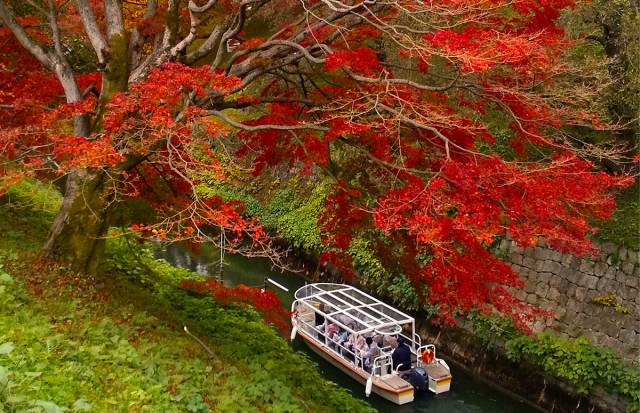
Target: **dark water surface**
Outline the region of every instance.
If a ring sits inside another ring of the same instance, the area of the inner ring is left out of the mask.
[[[309,349],[298,339],[292,344],[295,349],[303,352],[318,364],[321,371],[326,378],[351,391],[355,396],[366,400],[380,412],[401,413],[530,413],[539,411],[522,400],[511,396],[475,378],[463,370],[451,365],[453,379],[450,392],[437,395],[431,393],[417,394],[415,402],[400,406],[391,403],[374,394],[367,399],[364,394],[364,386],[358,383],[324,360]],[[224,259],[224,285],[233,286],[241,283],[253,286],[264,286],[264,278],[268,277],[289,288],[289,293],[274,287],[273,289],[288,308],[292,304],[294,291],[305,284],[304,279],[295,274],[272,271],[268,260],[255,258],[251,259],[239,256],[226,255]],[[165,259],[173,265],[189,269],[204,275],[218,276],[220,272],[220,260],[219,251],[209,246],[203,246],[200,254],[195,256],[187,249],[177,244],[171,244],[156,252],[156,257]]]

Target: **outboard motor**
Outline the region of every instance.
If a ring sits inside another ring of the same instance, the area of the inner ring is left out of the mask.
[[[421,367],[416,367],[403,374],[402,378],[408,382],[413,386],[415,390],[420,391],[427,391],[427,380],[428,380],[426,371]]]

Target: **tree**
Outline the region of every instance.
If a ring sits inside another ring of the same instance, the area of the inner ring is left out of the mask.
[[[226,162],[250,162],[255,175],[282,164],[303,174],[323,173],[335,180],[323,220],[326,256],[346,269],[350,266],[349,246],[355,236],[369,236],[381,256],[403,270],[421,296],[438,307],[443,321],[475,308],[500,311],[525,324],[535,312],[513,297],[509,288],[520,285],[516,273],[486,250],[493,239],[506,233],[523,246],[543,240],[556,248],[577,252],[590,251],[588,216],[607,217],[613,206],[612,191],[629,184],[631,178],[595,171],[588,156],[614,156],[569,134],[563,125],[605,126],[589,108],[592,93],[582,84],[580,73],[562,58],[570,43],[554,21],[571,0],[453,0],[417,2],[413,0],[345,2],[329,0],[295,2],[268,0],[149,1],[141,6],[116,0],[27,1],[0,0],[3,39],[23,46],[13,51],[36,71],[3,56],[3,89],[13,91],[6,101],[1,145],[5,174],[67,174],[65,198],[44,248],[51,256],[70,262],[75,270],[91,271],[98,265],[103,240],[117,206],[127,199],[144,198],[153,213],[135,229],[148,236],[201,240],[209,238],[207,228],[221,228],[233,235],[231,248],[240,248],[248,238],[269,255],[269,239],[256,221],[243,215],[242,205],[202,195],[197,186],[212,172],[223,179]],[[44,90],[33,88],[36,74],[52,85]],[[44,105],[33,120],[25,108]],[[64,92],[66,104],[60,103],[56,89]]]
[[[582,56],[582,63],[587,64],[597,56],[602,56],[606,66],[606,75],[597,80],[604,86],[601,97],[611,119],[617,126],[613,133],[614,139],[628,148],[627,156],[621,159],[622,163],[611,166],[617,170],[631,170],[634,166],[631,158],[639,152],[638,141],[640,137],[640,76],[638,76],[638,62],[640,58],[640,3],[636,0],[618,0],[614,1],[581,2],[578,7],[565,15],[564,24],[573,38],[584,39],[585,47],[590,47],[588,56]]]

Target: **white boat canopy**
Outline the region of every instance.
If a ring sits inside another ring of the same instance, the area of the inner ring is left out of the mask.
[[[414,319],[410,316],[351,286],[343,284],[321,283],[315,283],[306,285],[297,290],[295,294],[296,300],[314,309],[314,311],[334,322],[349,332],[358,335],[367,335],[373,333],[387,335],[401,333],[403,325],[410,324],[413,330]]]

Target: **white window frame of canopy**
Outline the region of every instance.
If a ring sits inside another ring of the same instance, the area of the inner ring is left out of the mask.
[[[386,335],[397,335],[405,337],[415,353],[420,345],[420,338],[415,333],[415,322],[414,318],[400,311],[352,286],[341,284],[319,283],[305,285],[298,290],[295,295],[296,300],[352,334],[357,335],[379,334]],[[348,316],[353,322],[353,328],[337,319],[341,315]],[[411,324],[411,338],[402,333],[402,326]],[[320,303],[332,310],[328,312],[321,310]]]

